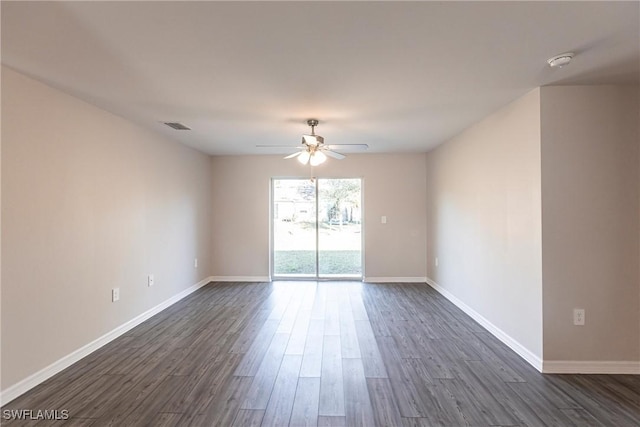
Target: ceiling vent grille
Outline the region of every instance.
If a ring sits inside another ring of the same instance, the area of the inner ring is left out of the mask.
[[[176,130],[191,130],[190,128],[181,123],[177,122],[164,122],[164,124]]]

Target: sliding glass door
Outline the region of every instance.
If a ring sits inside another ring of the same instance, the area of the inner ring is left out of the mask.
[[[307,179],[272,179],[272,277],[277,278],[362,278],[362,179],[318,179],[314,181]]]

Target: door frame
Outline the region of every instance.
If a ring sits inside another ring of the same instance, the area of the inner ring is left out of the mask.
[[[269,185],[269,259],[269,280],[286,281],[364,281],[365,275],[365,193],[364,189],[365,183],[364,177],[360,176],[345,176],[313,177],[316,189],[315,194],[315,199],[316,237],[315,246],[316,270],[315,277],[299,276],[278,276],[274,274],[274,181],[279,180],[310,180],[308,176],[276,176],[270,178]],[[360,233],[361,277],[348,276],[320,277],[319,272],[319,249],[318,202],[318,179],[360,179],[360,192],[361,228]]]

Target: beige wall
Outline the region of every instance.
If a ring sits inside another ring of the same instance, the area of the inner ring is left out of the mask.
[[[144,130],[124,120],[3,67],[2,74],[2,384],[3,390],[207,277],[210,273],[211,165],[209,157]],[[112,287],[121,287],[121,300],[111,303]],[[148,273],[155,274],[155,287],[146,287]],[[199,269],[194,268],[194,257],[199,258]]]
[[[425,277],[426,271],[425,154],[353,154],[341,161],[330,159],[314,171],[318,177],[363,177],[364,203],[365,276],[370,277]],[[309,177],[309,169],[292,160],[283,160],[281,156],[223,156],[212,158],[213,170],[213,232],[212,271],[214,276],[245,276],[263,277],[269,275],[269,206],[270,178],[275,177]],[[387,216],[388,224],[381,224],[380,220],[383,215]]]
[[[520,344],[537,358],[542,358],[542,288],[541,265],[540,90],[536,89],[475,125],[456,137],[427,154],[427,198],[428,276],[438,284]],[[436,256],[440,265],[434,265]]]
[[[545,87],[532,92],[427,154],[428,277],[546,362],[562,361],[631,362],[640,360],[640,207],[638,190],[640,145],[638,87],[577,86],[573,87]],[[573,326],[573,308],[586,309],[586,326]]]
[[[638,151],[639,142],[638,123],[638,87],[577,86],[573,87],[544,87],[541,92],[542,112],[542,189],[544,312],[544,360],[579,360],[636,361],[640,359],[640,322],[638,260],[639,256]],[[573,308],[585,308],[587,325],[581,327],[572,326]]]

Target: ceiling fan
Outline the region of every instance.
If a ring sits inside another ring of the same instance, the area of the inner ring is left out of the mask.
[[[301,164],[305,165],[309,163],[312,167],[322,164],[327,160],[327,156],[340,160],[346,156],[333,150],[335,149],[344,150],[342,149],[363,151],[368,148],[368,144],[338,144],[326,145],[324,142],[324,137],[315,134],[315,128],[320,122],[316,119],[308,119],[307,123],[311,128],[311,134],[306,134],[302,136],[302,146],[295,152],[283,158],[285,159],[296,158]],[[275,146],[268,146],[258,145],[258,147],[277,147]]]

